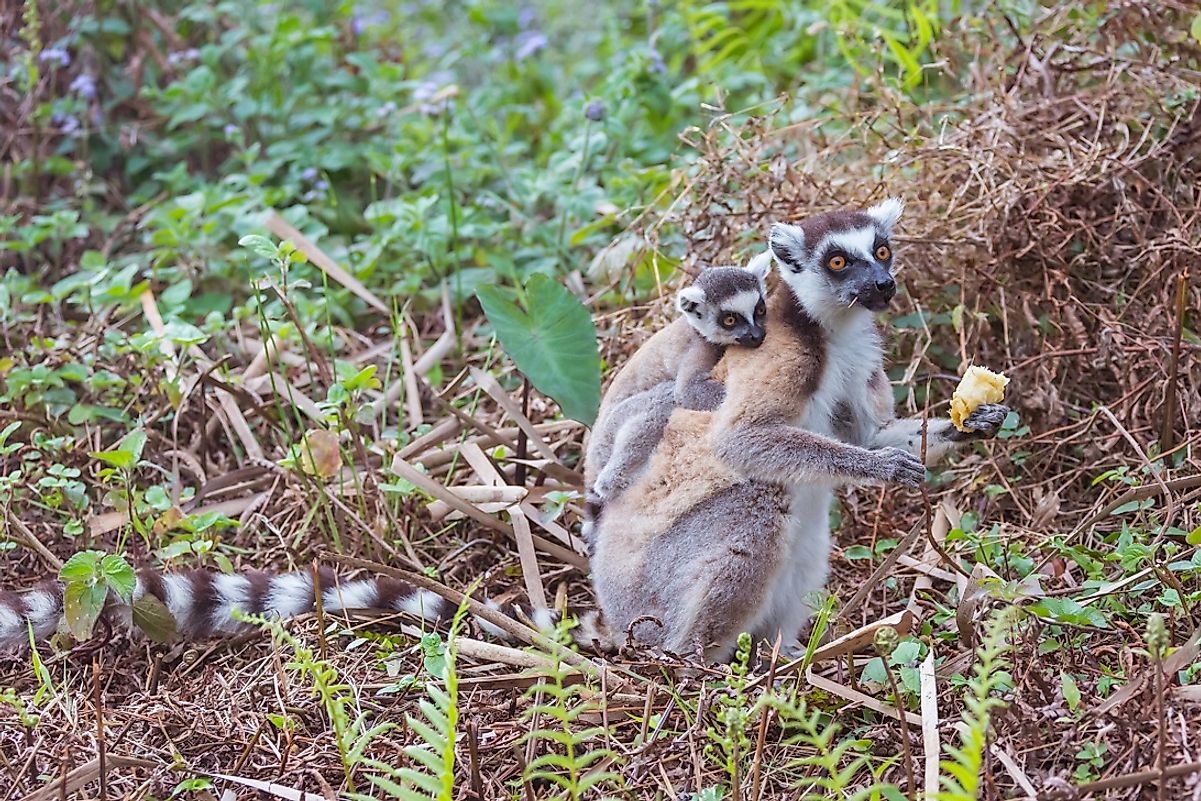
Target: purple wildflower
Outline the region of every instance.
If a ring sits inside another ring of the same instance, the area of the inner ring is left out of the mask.
[[[51,122],[58,127],[61,133],[65,135],[71,135],[80,130],[80,120],[75,116],[58,113],[52,115]]]
[[[650,52],[651,63],[650,66],[650,72],[657,74],[666,74],[667,68],[660,52],[653,47]]]
[[[302,180],[308,181],[312,181],[318,177],[318,170],[314,167],[308,167],[303,170],[301,176]]]
[[[527,30],[533,27],[537,21],[537,10],[531,6],[526,6],[521,9],[518,18],[518,24],[521,29]]]
[[[603,120],[605,113],[605,106],[599,101],[594,100],[588,104],[585,110],[585,115],[588,120],[595,122]]]
[[[41,51],[38,56],[39,62],[44,63],[57,60],[61,66],[66,67],[71,63],[71,59],[70,55],[65,49],[59,48],[46,48]]]
[[[240,132],[237,126],[231,123],[224,125],[223,131],[224,135],[228,138],[232,138]]]
[[[181,51],[173,52],[169,54],[167,60],[170,65],[177,65],[183,62],[197,60],[200,56],[200,51],[195,48],[191,48]]]
[[[97,91],[95,78],[90,74],[85,72],[78,75],[74,78],[69,87],[70,91],[77,93],[83,98],[90,101],[96,97]]]
[[[542,32],[534,30],[520,32],[514,40],[517,46],[514,55],[514,59],[519,62],[523,61],[548,46],[548,40]]]
[[[329,184],[326,180],[322,179],[315,182],[314,187],[315,190],[323,194],[329,188]]]
[[[416,87],[413,92],[413,100],[418,104],[418,108],[421,113],[432,116],[442,113],[448,107],[450,100],[446,97],[435,100],[439,92],[447,85],[452,82],[453,76],[444,72],[439,72],[431,76]]]

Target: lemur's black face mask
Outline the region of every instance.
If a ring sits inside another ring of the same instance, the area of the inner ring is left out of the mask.
[[[766,331],[763,323],[765,315],[761,301],[755,312],[755,319],[749,319],[741,312],[730,310],[720,311],[717,317],[719,323],[727,335],[734,339],[738,345],[755,348],[762,344],[765,338]]]
[[[896,283],[891,273],[892,254],[888,243],[882,239],[877,239],[874,248],[873,258],[867,259],[860,256],[853,256],[839,249],[833,249],[826,253],[821,262],[824,270],[841,301],[847,306],[860,305],[872,311],[883,311],[896,294]]]

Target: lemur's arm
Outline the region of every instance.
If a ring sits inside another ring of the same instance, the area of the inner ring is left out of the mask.
[[[697,336],[682,358],[676,379],[674,395],[676,404],[684,408],[700,411],[713,411],[720,406],[725,397],[725,385],[712,377],[712,371],[725,350],[725,346],[713,344]]]
[[[850,445],[783,422],[747,422],[714,433],[714,447],[716,454],[731,466],[749,476],[776,483],[896,482],[909,486],[919,486],[925,475],[924,467],[916,457],[900,449],[889,447],[873,450]]]
[[[970,441],[994,438],[1009,411],[1008,407],[1000,404],[986,404],[978,407],[963,423],[970,431],[961,433],[947,418],[931,418],[926,428],[926,466],[933,466],[950,452]],[[892,417],[892,399],[886,375],[881,371],[868,385],[882,422],[869,445],[875,448],[900,448],[920,458],[922,450],[922,429],[923,421],[921,417],[897,419]]]
[[[676,407],[673,383],[665,383],[627,399],[613,409],[613,417],[622,421],[614,439],[611,454],[599,473],[593,487],[595,494],[604,500],[618,495],[632,483],[660,441],[673,411]]]

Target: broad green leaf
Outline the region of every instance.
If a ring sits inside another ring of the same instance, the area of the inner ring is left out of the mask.
[[[485,286],[477,290],[477,296],[505,351],[536,388],[559,403],[565,415],[589,425],[594,422],[600,401],[600,361],[596,343],[596,331],[589,312],[567,289],[556,281],[541,274],[534,274],[525,287],[524,310],[518,303],[514,293],[496,286]]]
[[[107,589],[104,583],[92,584],[79,582],[68,584],[64,591],[64,617],[71,635],[78,641],[87,641],[91,636],[95,623],[103,609],[107,594]]]
[[[100,574],[107,586],[126,602],[130,602],[136,585],[136,573],[123,556],[117,555],[106,555],[100,562]]]
[[[1199,44],[1201,44],[1201,12],[1194,18],[1190,29],[1192,36],[1196,39]]]
[[[65,584],[91,584],[96,581],[100,562],[104,554],[98,551],[83,551],[75,554],[67,560],[60,569],[59,577]]]
[[[1108,628],[1108,624],[1103,614],[1097,609],[1090,607],[1085,607],[1070,598],[1045,598],[1034,604],[1029,608],[1037,615],[1059,622],[1077,625],[1090,625],[1102,628]]]

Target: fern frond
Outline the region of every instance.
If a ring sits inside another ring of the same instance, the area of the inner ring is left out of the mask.
[[[1004,704],[992,694],[1000,686],[1007,667],[1004,658],[1009,649],[1007,635],[1018,614],[1017,607],[1009,607],[992,615],[987,623],[984,637],[977,651],[978,660],[968,685],[960,726],[960,746],[949,746],[944,750],[949,758],[940,761],[940,784],[943,789],[935,795],[936,801],[976,801],[979,796],[984,757],[987,745],[992,710]]]

